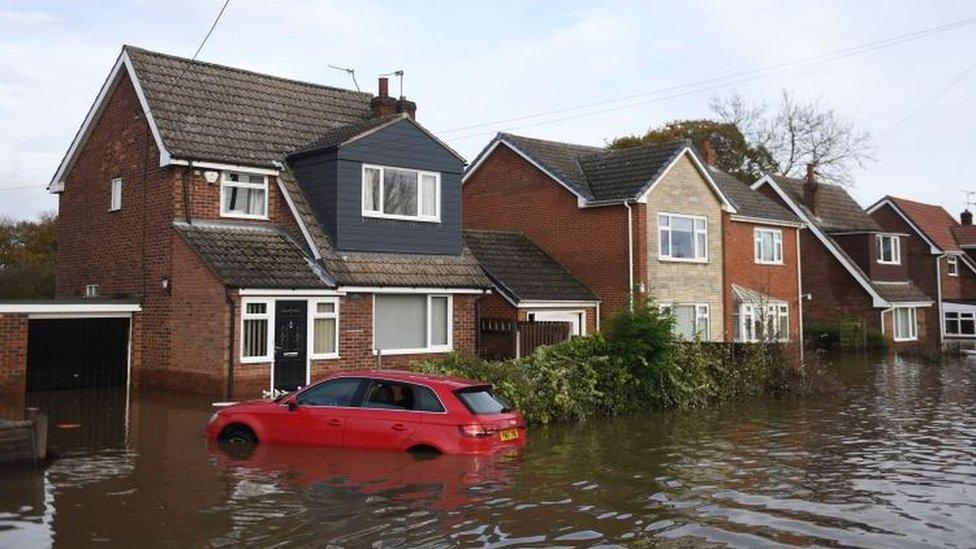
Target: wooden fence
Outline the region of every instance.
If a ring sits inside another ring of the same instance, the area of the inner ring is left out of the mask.
[[[485,318],[480,320],[478,353],[480,357],[492,360],[504,360],[528,355],[534,352],[539,346],[557,344],[570,338],[572,327],[570,322],[518,322],[507,319]]]

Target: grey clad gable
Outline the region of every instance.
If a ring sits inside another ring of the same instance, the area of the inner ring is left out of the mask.
[[[319,137],[301,152],[289,156],[287,163],[304,193],[318,222],[337,250],[345,252],[374,252],[461,255],[461,177],[464,167],[462,159],[413,120],[402,117],[373,124],[359,123],[350,128],[339,128]],[[362,216],[362,172],[364,164],[406,168],[440,173],[440,222],[393,220]]]

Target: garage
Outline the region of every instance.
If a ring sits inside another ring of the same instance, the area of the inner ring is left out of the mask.
[[[0,352],[0,369],[4,370],[7,383],[14,388],[18,385],[27,391],[38,391],[108,387],[125,387],[129,381],[133,316],[142,310],[137,301],[121,300],[94,300],[81,299],[22,302],[0,302],[0,338],[4,343]]]

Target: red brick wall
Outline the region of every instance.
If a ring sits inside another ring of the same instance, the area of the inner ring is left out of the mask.
[[[233,218],[220,218],[220,181],[213,184],[207,183],[203,175],[204,169],[187,170],[186,182],[189,196],[190,212],[193,219],[202,219],[215,220],[220,219],[233,220]],[[277,184],[276,178],[269,176],[268,222],[297,227],[286,201]],[[186,213],[182,196],[182,181],[178,179],[174,189],[177,193],[174,197],[176,208],[176,216],[181,219],[185,219]],[[261,220],[244,220],[250,222]]]
[[[171,277],[172,222],[174,214],[175,171],[159,167],[159,154],[130,81],[123,75],[67,178],[64,191],[59,195],[57,278],[57,296],[81,296],[87,283],[99,284],[102,296],[121,295],[142,297],[143,321],[141,339],[142,361],[150,367],[163,368],[169,364],[170,338],[170,299],[161,286],[161,279]],[[122,209],[109,213],[110,183],[115,176],[123,179]]]
[[[730,220],[728,213],[723,215],[725,287],[725,341],[732,341],[734,336],[732,284],[736,284],[789,303],[790,341],[799,341],[799,321],[796,228],[767,226]],[[766,227],[782,231],[783,243],[783,265],[756,264],[754,255],[754,232],[757,227]]]
[[[630,288],[628,288],[627,213],[623,206],[579,209],[574,195],[505,146],[499,146],[465,182],[462,190],[464,228],[516,230],[524,233],[596,294],[602,302],[601,312],[603,318],[627,307]],[[643,204],[634,206],[635,281],[645,280],[646,246],[641,228],[645,226]]]
[[[27,314],[0,314],[0,404],[0,418],[15,419],[21,419],[24,411],[24,397],[26,389],[27,340],[28,320]]]

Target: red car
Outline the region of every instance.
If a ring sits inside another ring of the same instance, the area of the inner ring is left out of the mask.
[[[418,374],[402,371],[360,371],[339,373],[296,392],[277,399],[239,403],[220,410],[212,416],[206,430],[207,439],[238,445],[259,443],[316,446],[333,446],[385,450],[427,450],[453,454],[487,453],[524,444],[526,436],[524,423],[519,413],[500,401],[485,383],[459,378]]]

